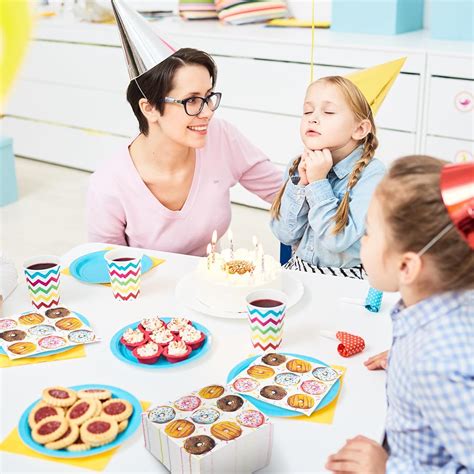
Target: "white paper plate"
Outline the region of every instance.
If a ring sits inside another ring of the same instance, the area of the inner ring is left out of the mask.
[[[244,319],[248,316],[246,311],[238,312],[232,312],[220,310],[217,308],[208,306],[199,300],[196,293],[197,289],[197,285],[193,274],[188,274],[179,281],[176,287],[175,292],[176,298],[186,306],[198,312],[216,317],[232,319]],[[302,282],[295,278],[290,272],[282,271],[283,287],[283,291],[288,295],[288,302],[287,309],[295,305],[302,297],[304,293],[304,286]]]

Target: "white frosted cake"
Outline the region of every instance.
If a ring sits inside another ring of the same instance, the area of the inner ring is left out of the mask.
[[[219,253],[215,252],[200,261],[196,270],[197,296],[200,301],[208,306],[219,310],[231,312],[241,312],[246,311],[246,296],[253,291],[261,289],[282,289],[282,275],[280,263],[271,256],[259,251],[251,251],[241,248],[234,251],[226,249]]]

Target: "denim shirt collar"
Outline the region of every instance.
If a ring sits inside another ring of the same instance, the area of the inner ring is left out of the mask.
[[[336,176],[340,179],[342,179],[348,175],[352,170],[356,161],[361,157],[363,150],[363,146],[359,145],[355,150],[345,158],[333,166],[332,170]]]

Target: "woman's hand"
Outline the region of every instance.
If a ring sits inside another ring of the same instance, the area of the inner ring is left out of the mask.
[[[389,350],[383,352],[371,357],[364,362],[364,365],[370,370],[379,370],[384,369],[384,371],[387,367]]]
[[[333,161],[332,156],[330,150],[326,149],[313,151],[306,148],[303,156],[305,157],[306,169],[306,175],[309,183],[320,180],[325,179],[333,165]]]
[[[335,454],[329,456],[325,468],[333,472],[340,474],[344,473],[359,474],[385,474],[388,455],[382,446],[376,442],[363,436],[359,435],[354,438],[347,441],[343,448]]]
[[[304,153],[301,157],[300,162],[298,166],[298,173],[300,177],[300,180],[298,184],[300,186],[305,186],[309,183],[307,178],[306,169],[306,165],[305,156]]]

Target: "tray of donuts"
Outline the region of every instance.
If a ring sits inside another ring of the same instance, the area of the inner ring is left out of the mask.
[[[37,452],[53,457],[68,458],[87,457],[107,451],[117,446],[133,435],[140,423],[142,410],[139,400],[129,393],[119,388],[105,385],[88,384],[70,387],[56,386],[47,387],[42,391],[41,398],[33,402],[22,414],[19,424],[19,435],[24,443]]]
[[[233,393],[226,385],[210,385],[180,397],[174,401],[155,405],[150,409],[142,414],[143,419],[142,423],[146,448],[164,465],[172,472],[253,472],[266,466],[270,462],[273,426],[267,417],[245,399]]]

